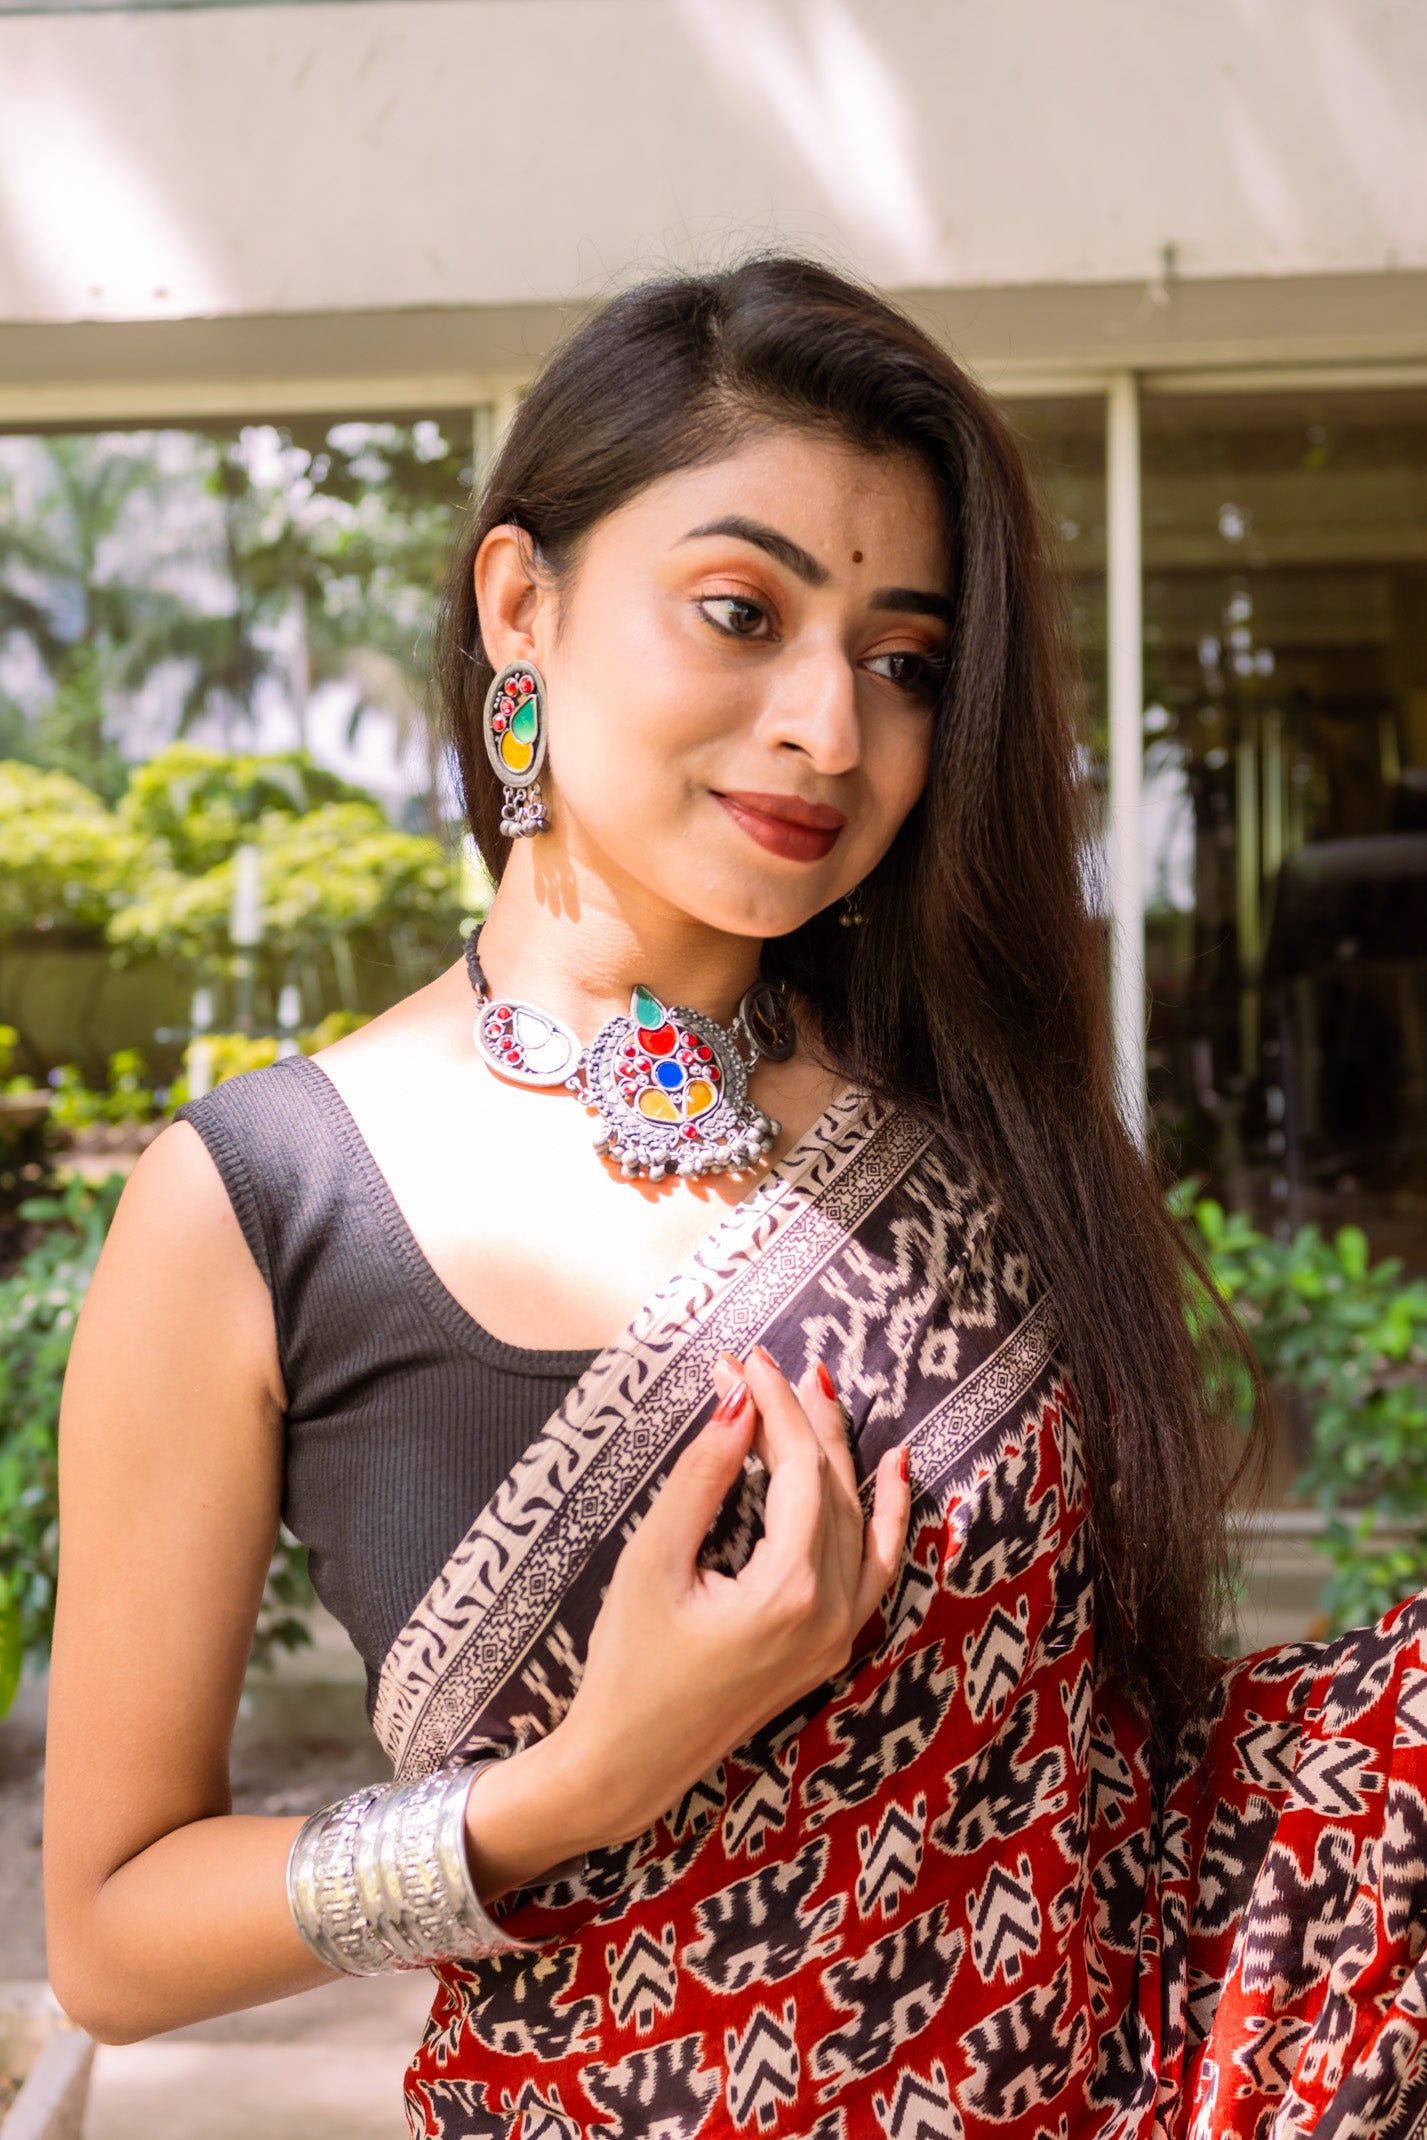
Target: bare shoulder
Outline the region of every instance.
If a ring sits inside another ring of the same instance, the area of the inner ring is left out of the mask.
[[[357,1030],[319,1051],[313,1058],[361,1118],[385,1116],[390,1108],[408,1099],[416,1079],[428,1091],[445,1076],[466,1071],[470,1058],[471,989],[462,964],[455,965]]]
[[[122,1195],[89,1290],[75,1340],[74,1378],[81,1383],[98,1350],[111,1365],[131,1360],[136,1348],[174,1363],[189,1358],[196,1341],[244,1381],[278,1398],[281,1384],[270,1295],[215,1164],[198,1132],[180,1121],[168,1127],[142,1155]]]

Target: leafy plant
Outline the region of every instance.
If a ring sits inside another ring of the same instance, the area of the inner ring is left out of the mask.
[[[256,755],[221,752],[181,741],[167,747],[133,770],[117,813],[120,823],[148,848],[158,848],[163,864],[185,877],[199,877],[230,858],[239,844],[254,839],[258,826],[272,818],[299,818],[323,805],[339,801],[372,805],[366,793],[315,764],[305,753],[294,751]]]
[[[1366,1237],[1358,1227],[1344,1227],[1328,1242],[1315,1227],[1303,1227],[1287,1243],[1275,1240],[1186,1185],[1177,1194],[1176,1209],[1193,1224],[1216,1284],[1237,1313],[1269,1381],[1304,1397],[1312,1414],[1310,1458],[1296,1490],[1317,1502],[1327,1519],[1320,1546],[1332,1566],[1324,1608],[1334,1629],[1373,1622],[1400,1600],[1427,1585],[1427,1278],[1408,1279],[1398,1258],[1372,1263]]]
[[[37,1659],[47,1652],[53,1617],[58,1547],[57,1446],[60,1393],[77,1315],[123,1184],[116,1176],[97,1186],[72,1181],[61,1198],[35,1199],[21,1207],[21,1216],[44,1226],[39,1240],[0,1289],[0,1587],[7,1598],[8,1651]]]
[[[125,1127],[151,1122],[158,1112],[155,1096],[147,1081],[147,1067],[139,1050],[120,1050],[109,1057],[107,1089],[101,1092],[87,1087],[78,1068],[69,1064],[52,1073],[53,1098],[48,1112],[51,1127],[70,1134],[98,1125]]]
[[[57,1461],[60,1399],[75,1323],[123,1186],[117,1174],[96,1185],[75,1178],[58,1197],[34,1199],[21,1206],[21,1217],[43,1228],[38,1240],[0,1290],[0,1715],[13,1697],[21,1659],[39,1663],[47,1655],[52,1628],[59,1539]],[[283,1532],[270,1569],[253,1648],[254,1661],[268,1662],[279,1648],[295,1648],[311,1640],[303,1614],[311,1602],[304,1549]]]
[[[142,853],[138,843],[96,794],[66,773],[42,771],[14,761],[0,762],[0,845],[5,865],[0,875],[0,937],[54,931],[98,937],[131,890]]]
[[[390,928],[394,922],[416,928],[435,945],[445,942],[459,918],[456,867],[430,838],[394,830],[377,804],[363,800],[324,803],[300,816],[268,810],[250,833],[260,857],[265,955],[282,962],[311,957],[338,938]],[[198,962],[220,971],[232,964],[229,930],[235,866],[230,856],[195,877],[162,865],[150,871],[133,902],[113,918],[109,940],[127,950]]]

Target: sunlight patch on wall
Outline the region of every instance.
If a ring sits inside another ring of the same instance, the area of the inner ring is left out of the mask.
[[[101,99],[88,95],[74,82],[22,67],[0,76],[0,227],[12,258],[15,288],[0,293],[9,316],[162,318],[221,309],[224,295],[208,263],[129,145],[116,137]]]
[[[805,0],[796,20],[773,0],[676,0],[682,23],[741,109],[765,131],[769,121],[800,158],[855,244],[875,252],[877,267],[907,281],[938,280],[948,272],[945,238],[917,170],[912,104],[895,70],[843,0]]]

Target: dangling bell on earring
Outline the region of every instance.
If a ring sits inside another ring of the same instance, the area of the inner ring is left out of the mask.
[[[855,927],[862,926],[866,920],[861,901],[861,886],[856,886],[844,897],[839,918],[843,927]]]
[[[546,753],[546,684],[538,668],[528,659],[507,664],[495,677],[486,696],[482,727],[488,758],[504,790],[499,830],[507,837],[529,837],[549,828],[549,820],[538,781]]]

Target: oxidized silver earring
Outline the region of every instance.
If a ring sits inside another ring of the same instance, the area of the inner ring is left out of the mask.
[[[484,701],[483,732],[488,758],[504,790],[500,830],[505,837],[529,837],[549,828],[549,819],[538,782],[547,746],[546,685],[538,668],[527,659],[507,664],[495,677]]]
[[[863,925],[866,919],[861,900],[861,886],[856,886],[843,898],[839,919],[843,927],[854,927]]]

